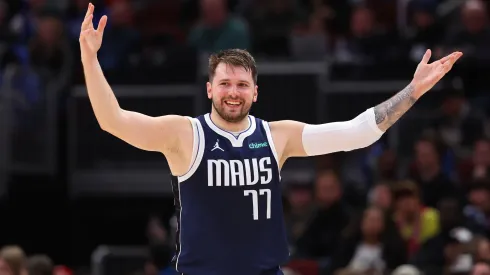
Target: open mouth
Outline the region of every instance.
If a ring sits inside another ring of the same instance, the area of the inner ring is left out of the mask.
[[[225,100],[224,103],[229,106],[233,107],[240,106],[242,104],[241,101],[237,100]]]

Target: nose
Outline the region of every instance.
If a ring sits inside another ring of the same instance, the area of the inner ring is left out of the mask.
[[[237,97],[239,93],[236,86],[234,84],[229,91],[229,95],[232,97]]]

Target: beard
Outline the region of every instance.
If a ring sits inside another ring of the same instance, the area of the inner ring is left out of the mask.
[[[213,107],[221,118],[228,122],[234,123],[239,122],[246,118],[248,115],[251,108],[252,104],[246,104],[244,101],[237,112],[230,112],[225,110],[226,107],[223,99],[222,101],[212,99],[212,103]]]

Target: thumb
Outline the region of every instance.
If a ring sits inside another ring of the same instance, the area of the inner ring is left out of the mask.
[[[431,55],[431,51],[429,48],[425,53],[421,61],[422,64],[427,64],[429,62]]]

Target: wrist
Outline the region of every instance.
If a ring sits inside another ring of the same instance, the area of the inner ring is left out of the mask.
[[[84,66],[89,66],[98,63],[97,55],[93,55],[87,56],[82,55],[81,59],[83,67]]]
[[[412,98],[413,97],[417,99],[418,99],[426,92],[418,82],[414,80],[412,80],[409,85],[410,86],[411,86],[413,90],[412,94]]]

